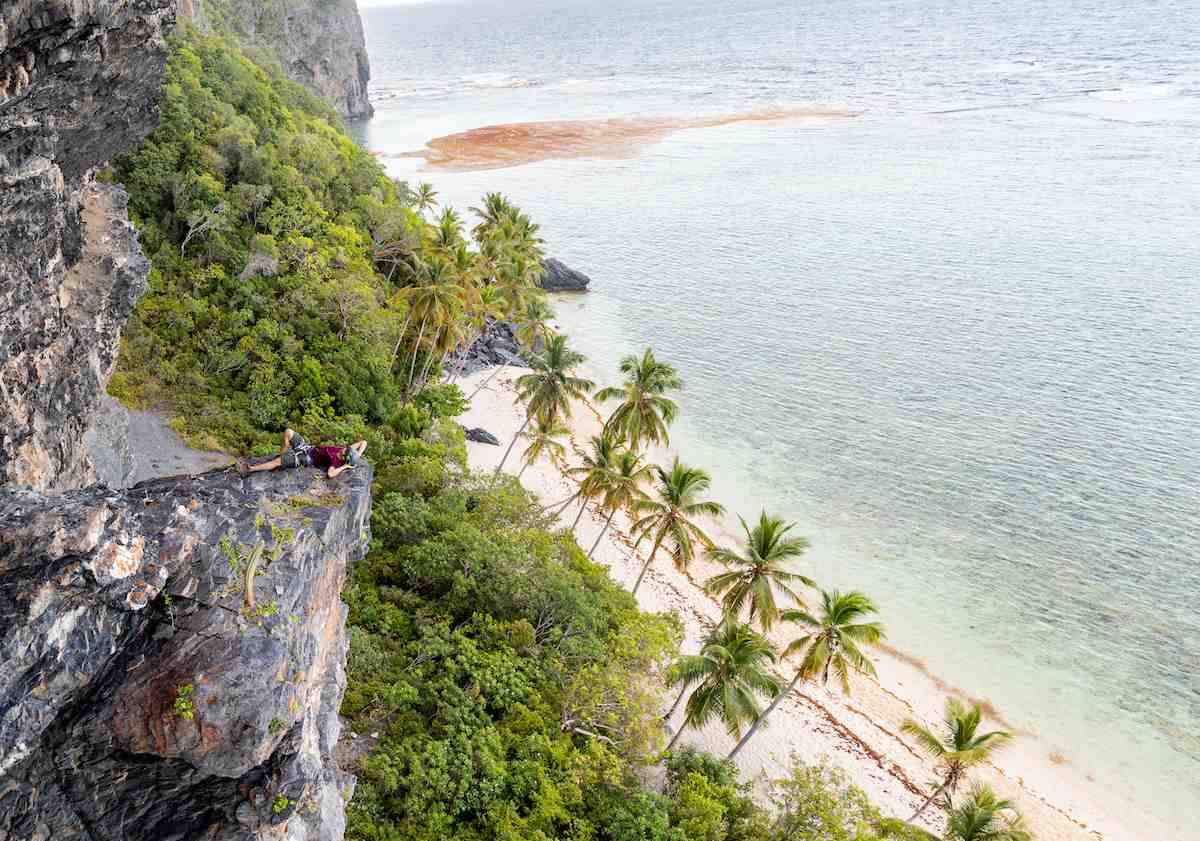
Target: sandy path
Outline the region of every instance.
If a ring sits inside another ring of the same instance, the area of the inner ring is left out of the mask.
[[[846,770],[884,812],[907,818],[920,803],[927,784],[935,776],[931,765],[899,735],[899,725],[911,715],[930,723],[938,720],[949,688],[897,652],[881,651],[873,656],[879,679],[854,676],[851,697],[814,685],[803,685],[779,706],[766,726],[746,745],[737,761],[747,779],[783,776],[792,753],[809,762],[825,756]],[[1000,756],[998,764],[976,774],[1016,802],[1041,841],[1165,839],[1173,835],[1156,827],[1129,804],[1121,804],[1091,788],[1083,773],[1067,765],[1055,763],[1038,740],[1022,738]],[[688,576],[677,571],[667,560],[656,560],[637,596],[643,610],[678,612],[686,626],[686,651],[695,651],[707,628],[721,617],[717,603],[697,586],[718,568],[704,562],[694,563]],[[468,442],[469,461],[474,470],[494,469],[524,416],[514,404],[512,380],[522,372],[506,369],[475,397],[461,423],[485,428],[504,442],[498,447]],[[614,579],[631,588],[645,557],[633,549],[626,515],[615,516],[612,529],[596,550],[595,559],[608,566]],[[526,469],[521,482],[548,504],[567,499],[574,491],[576,482],[563,474],[564,465],[544,459]],[[581,405],[574,412],[568,461],[577,464],[590,436],[600,431],[601,417],[591,405]],[[683,736],[681,740],[723,756],[734,743],[718,724]],[[580,520],[576,538],[586,552],[600,533],[604,520],[589,510]],[[737,538],[726,522],[709,531],[721,543],[733,544]],[[469,395],[491,372],[484,370],[462,382]],[[516,474],[523,445],[518,443],[505,469]],[[560,524],[569,528],[578,510],[573,504],[560,517]],[[650,453],[654,462],[665,463],[667,452]],[[786,631],[771,634],[777,643],[787,643]],[[780,678],[791,678],[791,667],[780,669]],[[930,829],[937,829],[940,816],[931,815]],[[680,709],[671,724],[678,725],[684,715]]]

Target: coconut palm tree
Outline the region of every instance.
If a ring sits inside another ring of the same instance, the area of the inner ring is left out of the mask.
[[[601,510],[609,512],[604,525],[587,556],[591,558],[608,530],[617,511],[623,508],[633,508],[647,497],[641,487],[650,477],[651,465],[643,464],[639,455],[629,450],[617,451],[604,483]]]
[[[518,315],[520,322],[515,336],[523,343],[530,348],[536,347],[539,340],[544,343],[553,332],[548,322],[556,316],[544,296],[530,296],[526,301],[524,310]]]
[[[796,581],[810,587],[816,586],[810,578],[783,568],[787,562],[802,555],[809,545],[804,537],[787,538],[787,534],[795,525],[769,515],[764,510],[752,530],[743,518],[738,517],[747,536],[744,553],[716,547],[708,552],[708,558],[730,569],[711,578],[704,584],[704,590],[716,596],[721,596],[724,609],[730,616],[739,617],[744,606],[749,605],[749,621],[757,620],[764,631],[769,631],[780,613],[776,592],[803,607],[803,600],[791,587]]]
[[[803,610],[786,610],[781,615],[782,619],[800,626],[804,632],[785,648],[784,656],[800,655],[801,661],[788,687],[773,699],[770,705],[731,752],[728,758],[733,759],[785,697],[789,695],[801,681],[819,676],[826,686],[831,671],[838,676],[844,692],[850,693],[848,674],[851,669],[862,673],[875,674],[874,668],[859,646],[880,644],[885,633],[879,623],[862,619],[878,612],[874,603],[861,592],[853,591],[843,594],[835,590],[821,592],[822,607],[820,615],[815,616]]]
[[[638,450],[646,443],[669,445],[668,427],[678,414],[677,404],[665,396],[665,392],[682,388],[682,381],[673,365],[656,360],[651,349],[647,348],[642,357],[626,356],[620,362],[619,369],[625,380],[622,386],[604,388],[595,394],[598,401],[618,399],[622,401],[609,418],[607,425],[633,449]]]
[[[562,418],[569,418],[571,414],[571,401],[584,398],[594,387],[594,382],[574,376],[570,373],[584,361],[583,355],[568,348],[565,335],[556,335],[551,337],[542,353],[535,356],[531,362],[532,372],[519,377],[515,382],[518,398],[526,408],[526,416],[496,469],[494,478],[498,477],[517,440],[535,416],[547,422]]]
[[[909,718],[901,726],[901,730],[914,738],[919,748],[935,760],[942,773],[941,784],[909,819],[914,822],[940,795],[953,793],[970,768],[989,762],[995,752],[1011,742],[1012,734],[1006,731],[991,731],[979,734],[978,729],[982,719],[982,709],[976,704],[969,707],[960,699],[952,698],[947,701],[943,722],[944,729],[934,731]]]
[[[669,472],[660,466],[655,467],[656,478],[655,498],[648,498],[634,505],[634,513],[639,516],[632,526],[639,545],[645,537],[653,540],[651,550],[632,589],[636,593],[660,546],[666,543],[676,567],[684,572],[695,555],[697,545],[707,549],[715,548],[713,542],[697,523],[695,519],[705,516],[716,517],[724,514],[724,508],[720,503],[699,499],[699,495],[709,489],[710,476],[703,470],[687,467],[676,457]]]
[[[779,687],[769,668],[776,660],[776,653],[768,640],[749,626],[726,618],[706,639],[699,654],[681,656],[672,670],[671,686],[683,686],[679,698],[665,718],[670,717],[690,687],[697,687],[687,699],[684,718],[667,747],[667,752],[672,750],[686,727],[700,728],[716,718],[722,721],[730,735],[737,739],[744,724],[754,721],[759,716],[758,695],[770,696],[778,693]]]
[[[517,476],[519,480],[528,466],[537,461],[542,455],[548,455],[552,458],[561,457],[565,454],[565,446],[558,440],[569,435],[569,429],[561,423],[555,419],[547,421],[537,417],[532,428],[527,430],[522,434],[530,443],[522,454],[523,464]]]
[[[501,193],[493,192],[485,195],[481,207],[469,207],[470,211],[480,218],[480,222],[472,229],[472,234],[479,243],[492,231],[499,227],[503,219],[512,214],[514,208]]]
[[[430,183],[421,182],[414,194],[414,204],[419,214],[423,216],[425,211],[430,209],[436,206],[438,193],[434,189]]]
[[[456,321],[461,308],[462,290],[451,266],[447,261],[435,257],[424,266],[420,284],[405,290],[410,308],[411,322],[421,324],[414,344],[407,389],[411,393],[416,370],[417,357],[422,347],[428,328],[436,336]]]
[[[494,284],[478,287],[475,308],[468,313],[468,318],[471,329],[461,347],[461,353],[450,381],[455,382],[461,374],[471,349],[488,328],[492,320],[499,318],[507,311],[507,303],[499,289]]]
[[[592,436],[590,440],[591,452],[583,456],[582,464],[568,469],[568,475],[581,477],[579,490],[564,502],[562,506],[556,513],[561,513],[574,499],[582,499],[581,507],[572,525],[574,531],[589,501],[602,496],[608,483],[610,474],[620,448],[616,439],[610,433],[602,432],[600,436]]]
[[[976,784],[964,802],[951,810],[945,837],[946,841],[1033,841],[1033,833],[1026,829],[1022,818],[1010,800],[999,798],[987,784]]]

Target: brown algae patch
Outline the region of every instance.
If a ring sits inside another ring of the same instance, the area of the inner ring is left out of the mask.
[[[828,120],[856,117],[858,113],[842,109],[809,107],[752,111],[700,118],[609,119],[515,123],[486,126],[430,140],[423,150],[401,153],[395,157],[417,157],[425,159],[425,168],[452,171],[488,170],[522,165],[545,160],[586,157],[617,159],[633,157],[645,148],[678,131],[716,127],[739,123],[760,123],[799,120]]]

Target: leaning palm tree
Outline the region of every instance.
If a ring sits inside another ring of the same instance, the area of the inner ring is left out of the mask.
[[[530,443],[524,451],[522,456],[523,464],[517,476],[519,480],[527,468],[545,454],[553,458],[557,457],[561,458],[565,453],[565,448],[559,439],[569,435],[569,429],[556,419],[548,420],[538,418],[531,429],[526,430],[523,435]]]
[[[708,558],[727,567],[728,571],[715,575],[705,583],[704,589],[712,595],[723,596],[722,605],[727,614],[737,618],[748,603],[749,621],[757,620],[764,631],[769,631],[780,613],[776,592],[802,606],[804,601],[792,588],[792,584],[798,582],[811,587],[816,586],[809,577],[785,569],[783,564],[802,555],[809,545],[804,537],[788,538],[787,533],[796,526],[763,512],[752,530],[743,519],[739,518],[747,537],[743,553],[718,547],[708,552]]]
[[[651,465],[643,464],[640,456],[628,449],[617,452],[604,484],[601,510],[609,512],[603,527],[587,556],[592,557],[609,528],[616,512],[624,508],[634,508],[647,497],[641,486],[650,478]]]
[[[532,372],[519,377],[515,382],[518,398],[526,408],[526,416],[496,469],[494,479],[498,476],[517,441],[533,418],[537,417],[547,422],[571,416],[571,401],[582,399],[594,388],[594,384],[586,379],[573,376],[571,372],[584,361],[583,355],[568,348],[565,335],[554,335],[547,343],[542,353],[535,356],[531,362]]]
[[[682,388],[682,382],[675,368],[671,365],[657,360],[649,347],[640,359],[631,355],[622,359],[618,368],[626,380],[622,386],[604,388],[595,394],[598,401],[618,399],[622,401],[609,418],[607,426],[624,439],[631,449],[640,450],[645,443],[669,445],[668,426],[676,419],[678,408],[674,401],[664,396],[666,392]]]
[[[436,206],[438,193],[434,189],[431,184],[423,182],[419,185],[413,196],[414,200],[414,204],[419,214],[423,216],[425,211]]]
[[[1000,798],[987,784],[976,784],[964,802],[951,810],[945,837],[946,841],[1033,841],[1034,836],[1024,825],[1022,818],[1011,801]]]
[[[676,456],[670,471],[656,466],[657,482],[655,490],[656,498],[648,498],[636,504],[633,510],[639,517],[632,526],[638,544],[645,538],[653,538],[652,548],[631,591],[636,593],[660,546],[666,543],[676,568],[684,571],[695,556],[697,545],[710,550],[715,547],[713,542],[696,522],[697,518],[704,516],[716,517],[724,514],[724,507],[719,503],[697,498],[710,486],[710,477],[705,471],[685,466]]]
[[[516,335],[517,339],[530,348],[536,347],[539,341],[544,343],[554,332],[549,323],[556,315],[544,296],[531,296],[526,300],[524,310],[516,316],[520,319]]]
[[[727,757],[732,760],[785,697],[789,695],[801,681],[820,675],[823,684],[827,685],[831,670],[838,676],[844,692],[850,693],[848,674],[851,669],[862,673],[875,674],[874,667],[861,650],[861,645],[878,645],[884,637],[883,627],[877,622],[860,620],[878,611],[873,602],[861,592],[853,591],[843,594],[836,591],[822,591],[822,609],[819,617],[802,610],[787,610],[780,615],[783,620],[798,624],[804,631],[785,648],[784,656],[800,655],[801,661],[788,687],[774,698],[769,706]]]
[[[608,483],[611,471],[620,450],[617,440],[610,433],[602,432],[600,436],[593,436],[590,441],[591,452],[583,456],[582,464],[568,469],[567,473],[574,477],[582,477],[578,491],[564,502],[556,514],[560,513],[576,499],[582,499],[582,504],[572,525],[572,532],[576,527],[590,500],[601,497]]]
[[[976,735],[982,719],[981,707],[976,704],[969,707],[960,699],[952,698],[947,701],[944,717],[944,730],[934,731],[909,718],[901,726],[901,730],[914,738],[920,748],[935,760],[942,773],[941,784],[909,819],[914,822],[939,796],[952,794],[965,777],[967,771],[972,767],[988,762],[996,751],[1011,742],[1012,734],[1006,731],[991,731]]]
[[[754,721],[759,716],[758,695],[770,696],[778,693],[780,687],[768,669],[776,660],[776,653],[768,640],[749,626],[726,618],[706,639],[699,654],[682,656],[674,666],[671,684],[683,686],[679,698],[665,718],[669,718],[691,686],[697,687],[687,699],[684,719],[665,750],[671,751],[686,727],[700,728],[716,718],[722,721],[730,735],[737,739],[744,724]]]

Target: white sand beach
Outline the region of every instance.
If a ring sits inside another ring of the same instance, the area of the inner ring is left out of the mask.
[[[745,778],[759,780],[782,776],[792,754],[811,762],[826,756],[850,775],[884,812],[906,819],[918,807],[935,775],[932,765],[900,734],[900,723],[911,715],[930,724],[939,720],[948,693],[960,694],[920,668],[918,661],[902,653],[883,649],[872,655],[879,677],[853,676],[850,697],[835,688],[802,683],[737,757]],[[1166,839],[1171,833],[1153,831],[1154,820],[1090,787],[1085,773],[1056,756],[1036,737],[1020,733],[1015,743],[1000,754],[997,764],[975,774],[993,785],[999,793],[1016,801],[1037,838],[1046,841]],[[685,651],[695,651],[707,629],[721,617],[717,603],[698,586],[718,568],[698,560],[686,576],[664,558],[656,559],[637,595],[643,610],[678,612],[686,627]],[[474,397],[470,409],[460,420],[467,427],[483,427],[503,441],[500,447],[468,442],[469,461],[474,470],[494,469],[524,416],[514,401],[513,380],[523,372],[506,368]],[[624,587],[631,587],[645,559],[633,548],[627,516],[620,512],[594,555]],[[544,459],[524,470],[523,485],[548,504],[568,499],[577,484],[562,472],[566,466]],[[590,436],[601,430],[601,417],[592,405],[577,405],[569,425],[572,431],[567,460],[577,464]],[[719,724],[683,735],[683,740],[723,757],[734,744]],[[603,528],[603,519],[590,510],[580,520],[576,538],[586,552]],[[721,544],[737,544],[736,500],[723,500],[731,512],[729,522],[715,523],[709,533]],[[493,372],[485,369],[460,383],[469,396]],[[504,469],[514,474],[521,469],[519,442]],[[562,526],[569,528],[578,510],[573,503],[559,516]],[[782,649],[788,630],[778,628],[771,635]],[[930,808],[928,827],[939,829],[940,814]],[[672,455],[653,451],[651,460],[664,464]],[[785,662],[778,675],[791,679],[791,664]],[[684,715],[681,708],[671,725],[677,726]],[[1002,718],[989,727],[1003,727]]]

